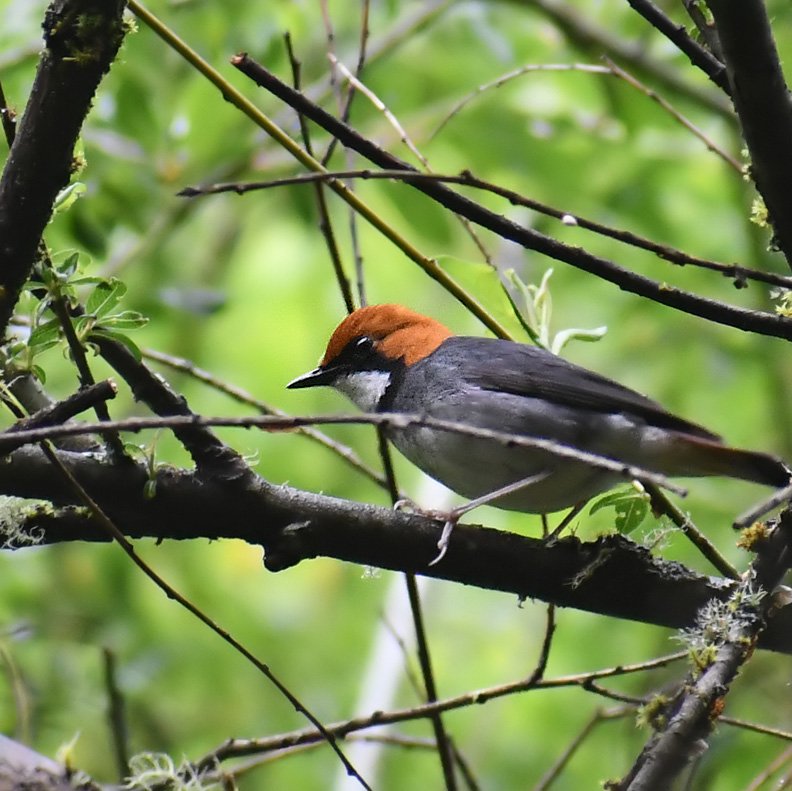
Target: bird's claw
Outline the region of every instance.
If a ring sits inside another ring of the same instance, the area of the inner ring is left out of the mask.
[[[441,536],[437,543],[439,554],[427,565],[431,566],[435,565],[441,561],[447,552],[450,536],[453,529],[456,524],[456,520],[449,519],[445,522]]]
[[[401,498],[393,506],[394,510],[403,511],[439,521],[444,523],[440,539],[438,540],[437,545],[439,551],[437,555],[428,565],[431,566],[435,565],[441,561],[445,555],[447,551],[451,533],[461,515],[457,511],[447,512],[422,509],[414,502],[407,498]]]

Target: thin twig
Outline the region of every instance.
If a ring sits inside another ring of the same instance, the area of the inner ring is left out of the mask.
[[[124,698],[118,685],[116,667],[115,655],[110,649],[105,647],[102,652],[103,657],[105,686],[108,700],[108,719],[119,780],[123,781],[129,774],[128,731],[124,708]]]
[[[771,777],[781,769],[792,761],[792,745],[785,749],[745,787],[744,791],[757,791],[769,781]],[[774,791],[781,787],[776,785]]]
[[[28,417],[21,419],[7,430],[9,434],[41,427],[62,424],[79,414],[91,408],[95,408],[96,404],[117,397],[117,388],[111,380],[103,380],[80,390],[68,397],[36,412]]]
[[[505,73],[494,79],[479,85],[472,91],[455,103],[451,109],[444,116],[436,127],[429,133],[427,140],[431,141],[471,102],[489,91],[499,88],[513,80],[530,73],[541,72],[579,72],[596,74],[613,75],[613,71],[607,67],[589,64],[574,63],[572,64],[527,64]]]
[[[286,417],[287,413],[259,399],[240,387],[224,382],[208,371],[197,366],[189,360],[160,352],[152,349],[143,349],[142,353],[144,358],[154,361],[181,372],[227,395],[237,402],[251,406],[263,414]],[[385,477],[364,462],[352,448],[332,438],[323,432],[309,426],[298,428],[296,433],[313,441],[329,450],[358,472],[382,488],[387,488],[388,484]]]
[[[614,473],[625,479],[653,483],[681,496],[686,495],[686,490],[670,481],[667,476],[549,440],[480,428],[462,423],[399,413],[372,414],[305,416],[284,416],[206,417],[197,414],[134,418],[105,422],[90,422],[34,429],[12,433],[0,433],[0,451],[6,453],[22,445],[58,437],[105,431],[138,431],[161,428],[177,429],[218,427],[259,428],[266,430],[292,429],[308,425],[320,425],[371,424],[401,430],[411,427],[420,426],[494,441],[509,447],[531,447]]]
[[[334,64],[349,82],[368,98],[371,103],[383,114],[388,122],[396,131],[401,141],[416,158],[427,172],[431,172],[430,163],[413,142],[401,124],[396,117],[379,97],[346,68],[344,64],[333,57],[329,56]],[[458,220],[482,255],[486,263],[492,266],[491,257],[481,241],[469,220],[462,216],[457,215]]]
[[[199,187],[193,186],[183,188],[177,195],[188,197],[229,192],[234,192],[240,195],[250,191],[336,179],[392,180],[408,182],[422,180],[461,185],[483,190],[504,198],[514,205],[523,206],[559,220],[656,254],[662,259],[680,266],[690,265],[718,272],[724,276],[734,280],[736,286],[743,287],[746,280],[754,280],[785,289],[792,289],[792,277],[758,270],[736,264],[726,264],[697,257],[653,241],[632,233],[601,224],[565,210],[554,208],[509,189],[479,178],[468,170],[458,174],[423,173],[418,171],[385,169],[381,170],[359,169],[317,173],[305,173],[264,181],[221,183]]]
[[[651,499],[652,507],[660,513],[667,515],[707,560],[723,575],[736,580],[741,578],[739,573],[695,525],[687,514],[677,506],[657,487],[649,484],[646,489]]]
[[[546,791],[559,777],[577,751],[594,729],[602,723],[610,720],[622,718],[628,715],[633,711],[632,707],[621,706],[608,709],[598,709],[579,732],[555,762],[545,773],[531,791]]]
[[[339,746],[335,737],[321,722],[273,672],[267,664],[260,660],[240,642],[193,603],[175,589],[138,555],[133,545],[98,504],[82,486],[67,467],[52,453],[51,460],[96,520],[120,547],[133,563],[170,599],[175,601],[232,647],[266,677],[287,701],[314,726],[338,757],[351,777],[355,778],[362,787],[371,791],[370,787],[351,764]]]
[[[354,301],[349,280],[345,272],[329,212],[325,188],[321,182],[315,182],[315,194],[319,216],[319,227],[325,242],[339,289],[346,309],[348,313],[354,310]],[[297,90],[301,90],[301,64],[294,52],[290,36],[287,32],[284,37],[287,52],[291,68],[293,84]],[[303,143],[308,154],[313,157],[310,129],[303,114],[297,112]],[[326,7],[323,3],[323,12]]]
[[[596,57],[604,53],[630,65],[633,70],[638,70],[656,82],[718,114],[734,126],[735,119],[732,107],[721,91],[729,89],[724,74],[717,86],[722,90],[717,92],[700,88],[680,78],[678,69],[674,66],[661,62],[641,41],[627,40],[609,28],[596,25],[582,13],[577,5],[557,0],[516,0],[520,6],[540,9],[543,14],[551,19],[574,44]],[[715,65],[715,73],[719,65],[712,64],[710,56],[708,66]]]
[[[425,718],[436,712],[445,712],[482,704],[502,697],[536,689],[553,689],[571,687],[585,688],[595,680],[633,674],[663,667],[687,657],[687,652],[683,651],[639,663],[622,665],[589,672],[534,681],[529,678],[465,693],[461,695],[404,709],[374,713],[368,716],[331,724],[325,726],[341,739],[350,733],[374,727]],[[195,763],[194,767],[199,771],[231,758],[257,754],[286,747],[313,742],[320,736],[314,731],[305,729],[285,734],[257,739],[230,739]]]
[[[517,224],[435,181],[416,179],[407,182],[451,211],[462,215],[504,238],[590,273],[623,289],[707,320],[762,334],[792,339],[792,321],[778,315],[736,307],[660,283],[572,245],[565,244],[533,229]],[[405,163],[379,147],[293,89],[246,55],[242,54],[232,58],[232,64],[260,85],[291,106],[298,108],[330,133],[341,138],[344,144],[355,149],[379,166],[415,172]],[[438,279],[428,267],[423,270]]]
[[[678,111],[655,91],[642,83],[607,57],[603,58],[613,74],[651,99],[673,118],[696,137],[703,142],[706,148],[718,156],[741,176],[745,173],[745,168],[742,163],[737,160],[727,152],[715,144],[702,130]]]

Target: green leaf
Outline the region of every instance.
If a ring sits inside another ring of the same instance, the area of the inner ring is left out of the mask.
[[[97,323],[96,318],[92,315],[85,315],[76,318],[74,322],[74,328],[78,339],[83,340],[93,331]]]
[[[614,524],[617,531],[623,534],[628,534],[635,530],[646,518],[650,511],[650,500],[647,493],[630,488],[631,489],[613,492],[597,499],[588,512],[593,514],[600,510],[613,507],[615,513]]]
[[[32,331],[29,337],[27,345],[34,354],[38,354],[58,344],[60,340],[60,325],[57,319],[52,319],[43,323],[37,325]]]
[[[58,213],[66,211],[73,205],[80,196],[86,192],[87,188],[85,184],[78,181],[70,184],[62,190],[57,196],[54,205],[53,213]]]
[[[149,320],[146,316],[136,311],[122,311],[120,313],[108,316],[100,321],[99,328],[113,328],[119,330],[125,330],[127,331],[137,329],[146,325]]]
[[[46,374],[44,370],[41,366],[35,365],[30,366],[30,371],[42,384],[46,384]]]
[[[76,272],[77,270],[79,259],[79,253],[75,252],[67,257],[63,262],[56,267],[57,271],[68,278]]]
[[[153,499],[156,495],[157,482],[156,479],[150,478],[144,485],[143,492],[144,498],[149,500]]]
[[[125,284],[114,278],[98,283],[87,299],[86,304],[86,312],[98,318],[108,315],[116,306],[123,297],[127,290]]]
[[[139,348],[129,337],[122,333],[112,330],[97,328],[91,334],[91,338],[102,338],[120,343],[126,347],[134,356],[139,363],[142,359],[142,354]]]

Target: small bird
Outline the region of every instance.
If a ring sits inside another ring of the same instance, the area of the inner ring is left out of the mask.
[[[713,432],[666,411],[656,402],[624,386],[537,347],[502,339],[456,336],[441,323],[394,303],[363,307],[349,314],[332,333],[319,367],[287,384],[289,389],[328,385],[345,394],[364,412],[403,413],[526,437],[538,438],[666,476],[725,476],[778,487],[789,485],[791,473],[780,460],[768,454],[728,447]],[[403,428],[388,427],[387,434],[399,451],[424,472],[466,498],[491,502],[495,507],[524,512],[546,514],[580,504],[624,480],[618,470],[608,470],[540,448],[510,445],[501,441],[411,423]],[[448,521],[439,545],[443,557],[452,525]]]

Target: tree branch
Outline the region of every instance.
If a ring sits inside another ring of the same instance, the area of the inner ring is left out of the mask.
[[[666,723],[648,743],[625,780],[613,788],[622,791],[663,791],[673,786],[676,778],[693,756],[699,756],[706,746],[706,740],[722,710],[729,686],[752,653],[758,637],[777,605],[771,593],[789,568],[792,557],[792,512],[786,512],[770,535],[758,542],[758,553],[750,573],[726,606],[709,603],[699,616],[696,629],[687,636],[694,661],[694,669],[666,713],[657,719]]]
[[[766,9],[762,0],[707,0],[713,14],[726,63],[733,101],[751,157],[751,173],[764,200],[775,235],[775,241],[792,268],[792,120],[792,99],[785,81]]]
[[[154,474],[154,497],[143,496],[148,474],[141,468],[120,467],[77,454],[58,452],[58,457],[129,538],[235,538],[265,547],[265,567],[274,572],[320,556],[443,579],[537,599],[567,607],[674,628],[691,627],[700,608],[711,599],[727,599],[736,585],[731,581],[699,575],[681,565],[652,557],[648,550],[619,535],[606,536],[588,544],[571,537],[552,543],[505,532],[471,525],[457,525],[446,559],[434,567],[427,564],[434,557],[440,524],[425,517],[268,484],[260,478],[252,478],[243,485],[203,479],[193,474],[163,466]],[[10,463],[0,465],[0,490],[9,495],[50,500],[56,505],[75,505],[74,490],[51,473],[51,465],[38,448],[28,446],[9,455]],[[39,531],[45,544],[77,540],[107,541],[107,533],[80,509],[52,514],[49,508],[31,510],[24,521],[25,529]],[[792,607],[780,612],[759,640],[762,647],[792,654]]]
[[[504,238],[585,271],[617,285],[622,289],[648,298],[654,301],[711,321],[744,330],[792,340],[792,321],[778,315],[739,308],[677,289],[622,268],[610,261],[591,254],[582,249],[565,244],[532,229],[522,226],[484,207],[440,183],[418,179],[405,181],[443,206]],[[374,144],[340,121],[242,53],[232,59],[232,64],[258,84],[341,140],[343,144],[355,150],[380,167],[397,170],[413,171],[409,165]]]
[[[99,83],[115,58],[124,36],[122,14],[125,4],[122,0],[54,0],[47,10],[43,27],[45,44],[29,99],[0,181],[0,336],[4,335],[10,316],[36,257],[37,249],[59,191],[68,184],[73,168],[73,153],[75,144]]]
[[[730,88],[724,65],[709,51],[690,37],[686,31],[684,26],[676,23],[668,17],[650,0],[628,0],[630,6],[655,28],[665,36],[682,52],[689,58],[692,64],[702,70],[713,83],[726,93],[730,94]]]

